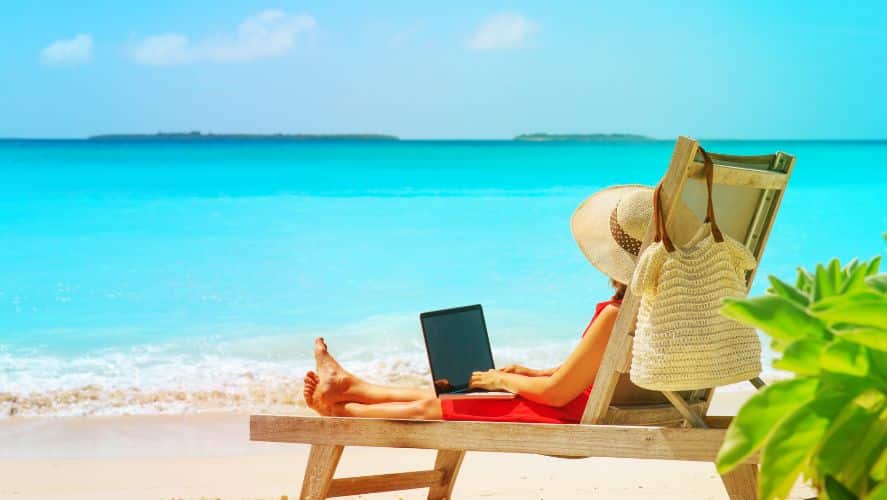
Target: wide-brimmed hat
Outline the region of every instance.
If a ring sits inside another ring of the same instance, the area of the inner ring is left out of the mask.
[[[653,188],[641,185],[620,185],[604,189],[592,195],[581,203],[571,217],[571,231],[582,253],[599,270],[620,283],[629,284],[648,226],[652,219]],[[667,226],[668,233],[676,244],[688,240],[700,225],[698,219],[684,203],[679,201],[676,213]]]

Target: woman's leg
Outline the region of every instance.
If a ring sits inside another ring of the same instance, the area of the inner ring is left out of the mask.
[[[433,391],[424,389],[407,387],[385,386],[369,383],[355,377],[360,383],[351,390],[352,401],[369,404],[417,401],[434,395]]]
[[[401,402],[412,402],[435,396],[433,391],[424,389],[403,387],[390,387],[370,383],[355,376],[343,368],[329,353],[326,345],[322,338],[318,338],[315,342],[314,352],[316,361],[317,373],[307,372],[305,379],[305,394],[306,402],[314,409],[323,414],[328,414],[319,407],[330,406],[342,402],[354,402],[366,404],[371,404]]]
[[[412,419],[431,420],[442,420],[442,412],[440,400],[436,398],[426,398],[420,400],[409,402],[366,404],[352,402],[340,403],[333,406],[332,415],[350,417],[377,418]]]

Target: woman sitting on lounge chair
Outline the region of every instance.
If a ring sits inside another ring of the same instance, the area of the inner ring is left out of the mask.
[[[631,277],[652,212],[652,188],[633,185],[608,188],[593,195],[582,203],[571,219],[571,229],[579,247],[593,265],[610,277],[617,293],[609,300],[598,304],[594,315],[576,348],[559,367],[543,370],[537,370],[515,365],[498,370],[473,373],[469,386],[490,390],[509,391],[517,396],[511,399],[483,398],[437,399],[433,390],[375,385],[361,379],[348,372],[331,356],[323,339],[317,339],[315,345],[316,371],[309,371],[304,378],[304,395],[306,404],[322,415],[331,416],[444,420],[465,420],[552,423],[578,423],[583,413],[628,282]]]

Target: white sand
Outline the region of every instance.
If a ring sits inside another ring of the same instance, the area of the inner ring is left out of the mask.
[[[0,498],[132,499],[145,498],[278,498],[297,498],[309,447],[298,445],[248,442],[248,415],[214,415],[38,418],[13,418],[0,421]],[[551,499],[591,498],[610,499],[726,499],[726,494],[712,464],[703,463],[609,459],[568,460],[529,455],[468,453],[454,491],[454,498]],[[342,476],[424,469],[433,465],[433,451],[346,448],[337,475]],[[742,393],[721,393],[713,403],[712,414],[730,414],[747,395]],[[425,489],[360,497],[365,498],[425,498]],[[792,498],[812,497],[810,490],[800,488]]]

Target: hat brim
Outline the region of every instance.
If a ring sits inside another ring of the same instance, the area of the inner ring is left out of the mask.
[[[648,191],[652,200],[653,187],[635,184],[614,186],[598,191],[583,201],[572,215],[570,224],[572,233],[581,251],[593,266],[611,278],[623,284],[629,284],[638,258],[626,251],[617,244],[610,231],[609,219],[612,212],[622,198],[638,191]],[[681,201],[677,207],[678,212],[668,227],[669,234],[677,245],[688,240],[700,225],[699,220],[692,211]]]
[[[570,225],[573,236],[581,251],[593,266],[608,276],[621,283],[628,284],[636,262],[634,257],[617,245],[611,234],[609,224],[610,215],[621,198],[635,191],[653,191],[649,187],[641,185],[620,185],[601,190],[584,200],[572,215]]]

